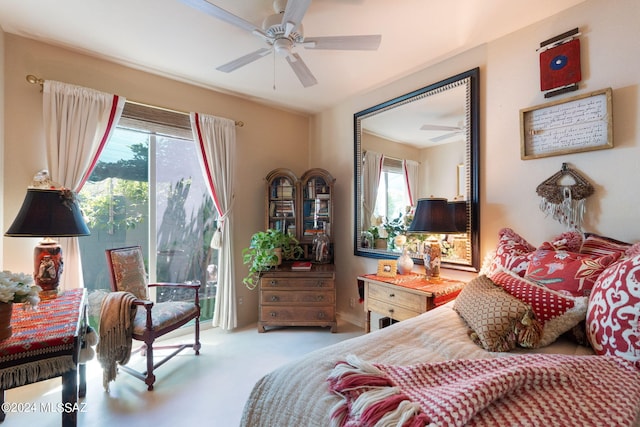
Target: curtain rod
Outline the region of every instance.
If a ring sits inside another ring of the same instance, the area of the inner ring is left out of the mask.
[[[146,107],[158,109],[178,114],[189,115],[189,112],[180,111],[152,105],[135,101],[129,100],[127,98],[126,102]],[[30,74],[25,77],[27,81],[32,84],[39,84],[42,90],[45,80]],[[235,120],[235,125],[238,127],[243,127],[245,122]]]

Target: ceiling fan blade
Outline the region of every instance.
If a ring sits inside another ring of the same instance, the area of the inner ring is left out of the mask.
[[[444,140],[452,137],[458,134],[460,132],[451,132],[453,133],[448,133],[437,137],[431,138],[430,141],[435,142],[440,142]]]
[[[457,126],[435,125],[425,124],[419,129],[430,131],[428,130],[439,131],[461,131],[462,129],[461,127]]]
[[[217,70],[228,73],[233,71],[241,67],[259,59],[271,53],[271,48],[262,48],[236,59],[232,61],[222,65],[216,68]]]
[[[317,37],[306,37],[302,45],[308,49],[320,49],[343,50],[377,50],[381,42],[381,35],[355,35],[353,36],[339,36]]]
[[[317,80],[313,75],[302,59],[298,54],[295,53],[287,56],[286,59],[289,64],[293,70],[304,87],[309,87],[317,84]]]
[[[288,37],[292,31],[295,31],[300,24],[307,10],[311,3],[311,0],[288,0],[283,16],[282,25],[285,26],[285,37]]]
[[[236,26],[247,31],[257,34],[264,37],[266,35],[262,29],[247,21],[223,9],[204,0],[179,0],[184,4],[185,4],[210,15],[221,20]]]

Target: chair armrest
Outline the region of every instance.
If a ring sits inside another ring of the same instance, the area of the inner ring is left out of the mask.
[[[140,299],[137,299],[133,301],[133,305],[142,306],[146,308],[147,309],[151,309],[151,306],[152,308],[154,304],[152,301]]]
[[[166,287],[183,288],[187,288],[198,289],[202,286],[198,283],[174,283],[162,282],[160,283],[151,283],[146,286],[151,287]]]

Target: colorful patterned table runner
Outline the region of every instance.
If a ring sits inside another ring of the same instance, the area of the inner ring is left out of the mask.
[[[397,275],[394,277],[389,277],[379,276],[375,274],[368,274],[361,276],[367,279],[378,281],[412,289],[428,292],[435,298],[433,300],[436,307],[455,299],[466,283],[459,281],[445,278],[427,279],[425,275],[411,273],[413,274]],[[361,301],[363,298],[363,292],[361,292]]]
[[[363,276],[364,278],[392,284],[408,288],[428,292],[437,297],[438,296],[461,290],[464,285],[464,282],[443,278],[429,279],[427,280],[425,275],[415,274],[396,275],[395,277],[385,277],[374,274],[368,274]]]
[[[79,319],[83,305],[84,289],[74,289],[65,291],[55,299],[41,301],[35,310],[23,310],[22,304],[14,304],[11,323],[13,331],[12,336],[0,342],[0,388],[7,389],[53,377],[76,368],[73,358]]]

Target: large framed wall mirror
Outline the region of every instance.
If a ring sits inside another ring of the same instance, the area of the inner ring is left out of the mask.
[[[427,241],[436,239],[441,243],[442,267],[470,271],[478,271],[480,262],[479,243],[479,100],[478,89],[479,69],[475,68],[356,113],[354,119],[355,216],[354,239],[355,255],[376,258],[396,258],[405,250],[417,263],[421,263]],[[455,225],[445,233],[429,232],[412,233],[409,229],[418,200],[428,198],[447,199],[447,220]]]

